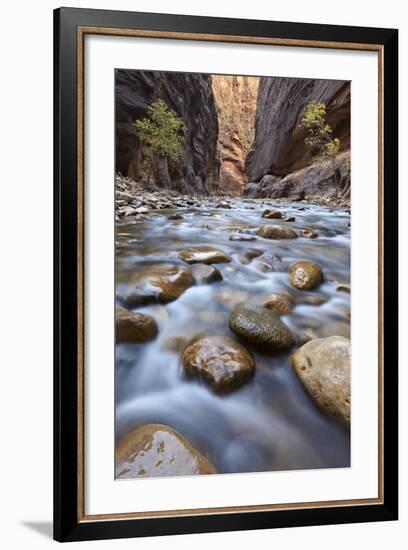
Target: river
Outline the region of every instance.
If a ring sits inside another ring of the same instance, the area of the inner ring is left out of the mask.
[[[171,209],[150,213],[143,222],[124,217],[116,224],[116,269],[118,274],[149,263],[169,262],[186,266],[177,254],[184,248],[200,245],[209,245],[228,253],[233,261],[216,265],[224,277],[221,282],[190,287],[176,300],[165,305],[153,304],[137,309],[154,317],[159,325],[159,334],[154,341],[143,344],[117,344],[116,349],[116,437],[117,441],[134,428],[145,423],[167,424],[182,434],[223,473],[342,467],[350,466],[350,431],[338,421],[321,412],[306,392],[290,365],[290,354],[300,346],[306,330],[320,337],[335,334],[348,335],[350,320],[350,294],[336,290],[338,283],[350,284],[350,215],[348,210],[295,202],[230,198],[231,208],[218,208],[214,198],[202,200],[199,207]],[[255,377],[240,389],[228,395],[219,396],[203,383],[183,377],[179,353],[167,350],[166,342],[173,336],[192,338],[200,334],[233,336],[228,325],[229,313],[234,305],[244,302],[253,305],[260,304],[271,292],[290,291],[297,298],[320,295],[319,304],[297,303],[292,312],[281,319],[297,334],[298,341],[290,352],[271,355],[253,353],[257,364]],[[252,235],[263,223],[280,225],[296,229],[316,229],[319,235],[316,239],[271,240],[259,237],[252,241],[230,241],[230,235],[238,229]],[[290,286],[287,266],[300,259],[318,263],[324,272],[324,281],[318,289],[310,292],[298,291]],[[258,257],[245,264],[241,261],[246,251],[255,249],[258,253],[278,255],[282,261],[270,268]],[[262,210],[274,206],[297,219],[293,222],[261,219]],[[168,215],[181,212],[183,219],[169,220]],[[125,284],[119,275],[118,284]]]

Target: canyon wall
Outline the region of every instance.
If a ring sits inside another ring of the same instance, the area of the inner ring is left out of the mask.
[[[321,176],[321,186],[317,180],[315,187],[320,188],[322,193],[329,195],[334,194],[334,177],[328,178],[328,170],[321,170],[322,160],[316,159],[316,152],[304,144],[305,133],[298,127],[308,102],[313,101],[321,101],[327,104],[327,121],[333,129],[333,135],[341,140],[341,152],[350,151],[350,83],[344,81],[262,77],[259,82],[255,126],[255,138],[250,152],[247,157],[245,167],[249,181],[244,191],[245,195],[256,196],[259,188],[259,196],[264,195],[269,188],[269,196],[289,196],[308,195],[309,184],[300,185],[298,180],[304,168],[316,165],[315,175],[318,180]],[[349,177],[350,167],[349,156],[343,155],[337,165],[338,174],[345,182]],[[281,178],[297,172],[297,177],[280,184]],[[309,169],[309,183],[315,180]],[[291,188],[290,181],[297,181],[296,185]]]
[[[218,121],[211,76],[198,74],[171,73],[118,69],[115,73],[116,115],[116,171],[135,180],[143,181],[151,187],[163,187],[193,194],[206,193],[217,189],[220,164],[218,146]],[[168,162],[164,159],[156,158],[154,168],[147,183],[146,169],[143,164],[147,152],[139,142],[133,122],[145,116],[147,107],[157,98],[161,99],[183,119],[185,126],[185,138],[181,160],[174,162]]]
[[[229,194],[241,194],[247,182],[247,176],[245,170],[245,160],[253,142],[255,125],[256,102],[259,79],[258,77],[212,75],[212,81],[213,89],[216,100],[219,128],[219,153],[221,164],[219,178],[219,191]]]

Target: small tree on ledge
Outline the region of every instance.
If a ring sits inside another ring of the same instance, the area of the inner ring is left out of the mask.
[[[312,148],[316,148],[325,156],[331,160],[334,178],[336,205],[338,201],[338,186],[339,184],[335,167],[335,160],[338,155],[340,147],[340,139],[332,137],[333,131],[331,127],[326,121],[326,104],[323,102],[310,101],[308,104],[300,123],[300,127],[306,131],[307,135],[305,139],[305,144]]]
[[[172,161],[176,161],[181,157],[184,140],[184,133],[185,127],[182,119],[178,116],[176,112],[169,108],[163,100],[157,99],[148,106],[147,111],[147,115],[144,119],[137,120],[133,123],[136,128],[137,135],[141,143],[148,148],[151,155],[144,160],[143,167],[148,170],[148,181],[154,165],[154,157],[157,156]]]

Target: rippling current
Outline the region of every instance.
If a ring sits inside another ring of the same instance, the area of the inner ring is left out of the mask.
[[[230,263],[217,264],[224,281],[189,288],[175,301],[165,305],[150,305],[136,309],[154,317],[159,325],[159,335],[154,341],[143,344],[120,344],[116,346],[116,437],[117,441],[134,428],[144,423],[161,423],[169,425],[183,435],[223,473],[338,467],[350,466],[350,432],[342,424],[321,412],[309,397],[290,365],[290,354],[301,345],[302,334],[309,329],[319,336],[338,334],[348,337],[350,295],[336,290],[337,283],[350,283],[350,215],[346,210],[299,203],[230,199],[231,209],[216,208],[210,199],[198,208],[155,211],[143,222],[128,218],[116,224],[116,273],[150,263],[169,262],[186,265],[177,255],[181,249],[199,245],[209,245],[227,252],[233,258]],[[219,396],[201,382],[183,378],[179,354],[164,349],[168,337],[179,336],[191,338],[199,334],[233,336],[228,325],[229,311],[240,302],[258,306],[271,292],[289,291],[296,297],[308,295],[323,295],[328,299],[321,305],[297,304],[292,312],[281,318],[299,338],[290,352],[270,356],[254,353],[257,369],[254,379],[237,391],[225,396]],[[258,237],[253,241],[230,241],[229,236],[238,228],[252,234],[264,223],[276,224],[297,229],[316,229],[320,235],[315,239],[272,240]],[[300,259],[316,262],[323,268],[325,281],[313,292],[299,292],[290,286],[288,278],[288,265]],[[262,271],[262,257],[256,258],[246,265],[239,261],[248,249],[280,255],[282,262],[276,271]],[[261,219],[262,210],[269,207],[278,207],[287,215],[296,217],[295,223]],[[167,216],[177,211],[183,215],[182,220],[169,220]]]

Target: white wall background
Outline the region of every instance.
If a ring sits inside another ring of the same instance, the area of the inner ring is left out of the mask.
[[[37,2],[21,1],[4,4],[2,10],[1,50],[2,66],[0,92],[1,169],[0,200],[1,245],[0,288],[1,334],[0,338],[1,406],[0,498],[1,546],[10,550],[20,548],[41,549],[51,547],[52,493],[52,10],[61,4],[51,0]],[[352,25],[395,27],[400,28],[400,114],[401,128],[400,205],[408,204],[408,172],[405,157],[408,141],[404,127],[408,122],[406,98],[408,94],[408,24],[404,2],[396,0],[363,2],[347,0],[334,4],[324,0],[292,0],[288,2],[269,2],[262,0],[223,2],[211,0],[195,4],[188,0],[82,1],[64,2],[64,6],[131,10]],[[401,348],[400,406],[401,466],[400,522],[357,525],[316,527],[102,542],[77,543],[75,548],[107,548],[176,549],[219,547],[225,546],[290,549],[307,548],[334,550],[368,545],[373,550],[389,547],[397,550],[406,548],[408,535],[408,493],[407,480],[408,446],[407,353]],[[407,306],[407,287],[404,275],[408,268],[407,246],[408,217],[401,206],[401,295],[401,304]],[[400,337],[407,336],[408,324],[404,313],[401,317]]]

